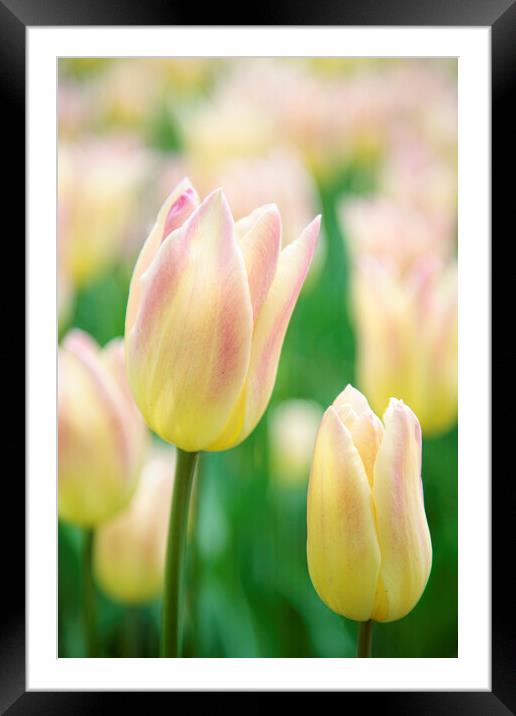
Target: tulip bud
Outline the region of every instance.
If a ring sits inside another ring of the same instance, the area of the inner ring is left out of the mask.
[[[352,286],[354,311],[357,329],[357,371],[359,384],[370,397],[372,408],[379,414],[386,408],[390,395],[397,395],[413,407],[418,416],[425,434],[438,434],[455,424],[457,414],[457,270],[455,262],[443,269],[439,260],[426,256],[414,265],[407,274],[400,276],[389,267],[372,261],[362,261],[354,273]]]
[[[316,441],[308,491],[307,518],[307,556],[311,580],[321,600],[334,611],[348,618],[360,621],[374,620],[384,622],[400,619],[412,610],[422,595],[429,576],[432,558],[431,539],[425,515],[421,477],[421,429],[416,415],[402,401],[392,398],[381,422],[371,410],[364,396],[349,384],[324,414]]]
[[[135,489],[140,471],[146,442],[146,429],[130,395],[125,376],[123,342],[115,338],[102,351],[86,333],[76,330],[68,334],[59,350],[58,389],[58,508],[60,519],[85,527],[95,526],[110,517],[127,504]]]
[[[306,483],[308,477],[315,440],[323,411],[317,403],[299,399],[286,401],[277,406],[271,413],[269,423],[270,450],[272,469],[279,482],[286,484]]]
[[[129,383],[137,403],[149,427],[165,440],[186,451],[223,450],[240,443],[253,430],[266,408],[273,388],[282,345],[289,320],[312,259],[319,231],[320,217],[316,218],[297,239],[281,251],[281,220],[276,205],[263,206],[235,224],[226,198],[220,189],[212,193],[200,204],[195,191],[188,180],[183,180],[165,202],[136,264],[131,283],[126,318],[126,351]]]
[[[105,593],[115,600],[126,603],[140,603],[153,599],[159,595],[162,586],[174,468],[173,452],[169,449],[155,449],[145,463],[135,495],[126,509],[99,527],[96,533],[94,547],[94,572],[96,580]]]

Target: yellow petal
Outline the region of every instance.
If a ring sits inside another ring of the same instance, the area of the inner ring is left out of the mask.
[[[373,491],[376,510],[378,539],[381,551],[381,567],[378,591],[372,618],[378,621],[390,621],[402,618],[415,606],[421,596],[427,582],[431,568],[432,554],[431,540],[425,513],[421,475],[421,431],[418,418],[402,401],[392,399],[384,416],[385,434],[376,459]]]
[[[373,485],[375,460],[384,432],[382,423],[370,408],[367,400],[364,395],[349,383],[332,404],[350,432],[355,446],[359,452],[371,486]]]
[[[368,620],[372,613],[380,564],[380,552],[375,531],[374,508],[370,486],[361,460],[348,430],[339,418],[333,406],[329,407],[323,418],[316,442],[308,491],[307,514],[307,554],[310,577],[319,597],[334,611],[351,619],[362,621]]]
[[[359,415],[370,410],[369,403],[364,395],[350,384],[348,384],[335,400],[333,404],[337,412],[344,406],[350,406],[357,415]]]

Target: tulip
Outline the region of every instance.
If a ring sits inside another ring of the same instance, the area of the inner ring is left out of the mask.
[[[131,232],[135,219],[136,200],[143,187],[149,161],[147,154],[141,147],[128,141],[110,142],[90,140],[73,144],[61,143],[59,147],[58,186],[58,217],[60,257],[75,286],[81,287],[94,280],[113,263]]]
[[[168,449],[154,449],[144,466],[136,492],[127,508],[108,521],[98,527],[94,547],[94,572],[97,582],[105,593],[115,600],[129,604],[143,603],[158,596],[162,588],[169,514],[173,477],[173,456]]]
[[[240,443],[251,433],[265,411],[273,388],[282,345],[290,317],[312,259],[319,231],[320,216],[313,220],[296,240],[281,251],[281,218],[275,205],[264,205],[236,223],[222,190],[213,191],[201,204],[193,186],[185,178],[166,200],[138,259],[131,282],[126,318],[126,355],[129,382],[136,401],[149,427],[165,440],[188,452],[224,450]]]
[[[427,213],[440,218],[443,223],[456,222],[458,192],[456,136],[453,157],[443,156],[434,149],[430,143],[424,141],[419,134],[412,136],[411,131],[407,130],[393,142],[378,174],[378,190],[399,203],[404,203],[417,207]]]
[[[176,119],[181,126],[187,155],[198,158],[210,169],[231,157],[243,157],[248,158],[261,155],[274,146],[277,140],[270,113],[257,112],[254,106],[238,97],[231,97],[220,95],[213,98],[210,102],[202,103],[180,114]]]
[[[81,331],[75,330],[67,335],[59,351],[58,366],[58,513],[63,520],[84,527],[93,527],[112,516],[129,502],[136,487],[142,463],[146,441],[145,426],[132,400],[125,376],[123,342],[117,338],[101,350],[89,336]]]
[[[421,429],[416,415],[402,401],[392,398],[382,421],[372,412],[366,398],[349,384],[324,414],[316,440],[308,491],[307,518],[307,553],[310,578],[321,600],[336,613],[361,622],[388,622],[402,618],[412,610],[422,595],[430,573],[432,557],[431,539],[425,515],[421,477]]]
[[[193,185],[185,178],[166,200],[137,261],[131,282],[126,317],[126,360],[129,383],[147,425],[163,439],[178,448],[166,555],[161,649],[164,657],[177,657],[181,653],[184,562],[188,513],[198,451],[222,451],[242,442],[256,426],[268,404],[288,323],[313,257],[319,231],[320,217],[311,222],[298,238],[281,251],[281,219],[276,205],[263,206],[235,223],[222,189],[210,193],[201,204]]]
[[[273,473],[282,484],[293,485],[301,483],[305,485],[308,477],[315,440],[323,411],[316,402],[297,399],[282,402],[271,412],[269,422],[269,433],[270,451]]]
[[[359,385],[370,398],[373,410],[380,414],[385,410],[390,396],[396,394],[415,410],[426,436],[441,433],[455,424],[457,415],[457,269],[455,261],[443,266],[441,261],[431,256],[423,256],[405,275],[400,275],[390,267],[371,260],[362,260],[355,270],[352,282],[352,298],[357,331],[357,372]]]
[[[354,260],[359,262],[362,257],[371,257],[401,273],[408,271],[424,256],[432,253],[447,260],[455,251],[455,234],[454,227],[450,219],[446,220],[440,215],[425,212],[407,204],[398,202],[383,196],[372,196],[346,200],[340,207],[341,219],[351,254]]]

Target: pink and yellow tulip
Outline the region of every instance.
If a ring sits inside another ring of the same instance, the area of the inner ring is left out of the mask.
[[[172,450],[155,448],[150,454],[143,468],[136,493],[125,509],[97,529],[94,545],[94,571],[97,582],[104,592],[114,599],[123,603],[132,604],[140,603],[156,598],[162,589],[169,515],[173,481],[174,454]]]
[[[126,358],[129,382],[136,401],[149,427],[165,440],[188,452],[225,450],[241,442],[250,434],[266,409],[274,384],[281,350],[288,323],[310,265],[319,233],[320,217],[315,218],[296,240],[281,251],[281,219],[276,205],[265,205],[235,223],[222,189],[214,191],[200,203],[194,187],[185,178],[166,200],[137,261],[131,283],[126,319]]]
[[[353,620],[387,622],[402,618],[414,608],[423,593],[430,573],[432,558],[431,538],[425,514],[421,476],[421,429],[416,415],[401,400],[391,399],[382,421],[372,412],[366,398],[349,384],[324,414],[315,445],[308,492],[307,517],[307,556],[311,580],[321,600],[335,612]]]
[[[384,411],[391,395],[397,395],[411,406],[417,414],[425,434],[436,434],[451,428],[456,423],[458,400],[457,353],[457,267],[455,261],[443,266],[441,261],[431,256],[423,256],[407,273],[400,275],[393,268],[371,260],[363,260],[355,269],[352,281],[353,304],[357,331],[357,373],[359,385],[370,398],[373,409],[379,414]]]
[[[81,287],[92,281],[115,262],[132,231],[137,217],[136,213],[137,199],[143,190],[150,162],[147,152],[133,140],[103,141],[89,139],[75,143],[60,143],[59,150],[58,181],[58,233],[60,258],[74,286]]]
[[[112,341],[101,350],[88,335],[77,329],[68,334],[59,350],[58,383],[58,513],[63,520],[84,527],[93,527],[111,517],[128,503],[136,487],[145,450],[147,433],[142,419],[131,397],[125,375],[123,343],[119,338]]]
[[[369,257],[377,261],[401,274],[411,269],[421,258],[432,254],[447,260],[452,256],[455,250],[455,227],[450,217],[445,218],[440,214],[423,211],[415,206],[397,201],[382,195],[373,195],[344,201],[340,207],[340,218],[352,257],[357,263],[364,257]]]

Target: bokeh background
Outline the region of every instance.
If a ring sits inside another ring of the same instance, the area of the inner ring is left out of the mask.
[[[188,552],[185,657],[354,657],[357,625],[332,613],[318,598],[308,576],[306,557],[306,495],[311,449],[321,414],[348,382],[364,389],[359,368],[362,313],[354,305],[353,281],[364,257],[395,268],[398,282],[421,254],[437,259],[440,272],[456,270],[457,173],[457,65],[456,60],[334,59],[180,59],[62,59],[59,63],[59,155],[58,316],[60,341],[75,326],[88,332],[102,345],[123,333],[128,287],[134,263],[162,202],[182,176],[188,175],[202,196],[222,185],[237,219],[263,203],[276,202],[282,213],[285,243],[294,239],[313,216],[322,212],[323,226],[319,249],[289,326],[269,409],[252,435],[231,452],[202,454],[193,499]],[[433,542],[434,561],[427,589],[411,614],[397,623],[375,625],[373,654],[379,657],[453,657],[457,655],[457,432],[453,409],[436,431],[423,432],[423,480],[427,515]],[[158,656],[160,597],[141,603],[126,603],[97,584],[98,656]],[[60,521],[58,529],[59,561],[59,657],[84,657],[82,557],[85,537],[79,528]],[[413,351],[426,351],[427,325],[443,327],[445,311],[433,317],[429,308],[411,336]],[[428,360],[437,373],[447,336]],[[432,370],[423,376],[432,392]]]

